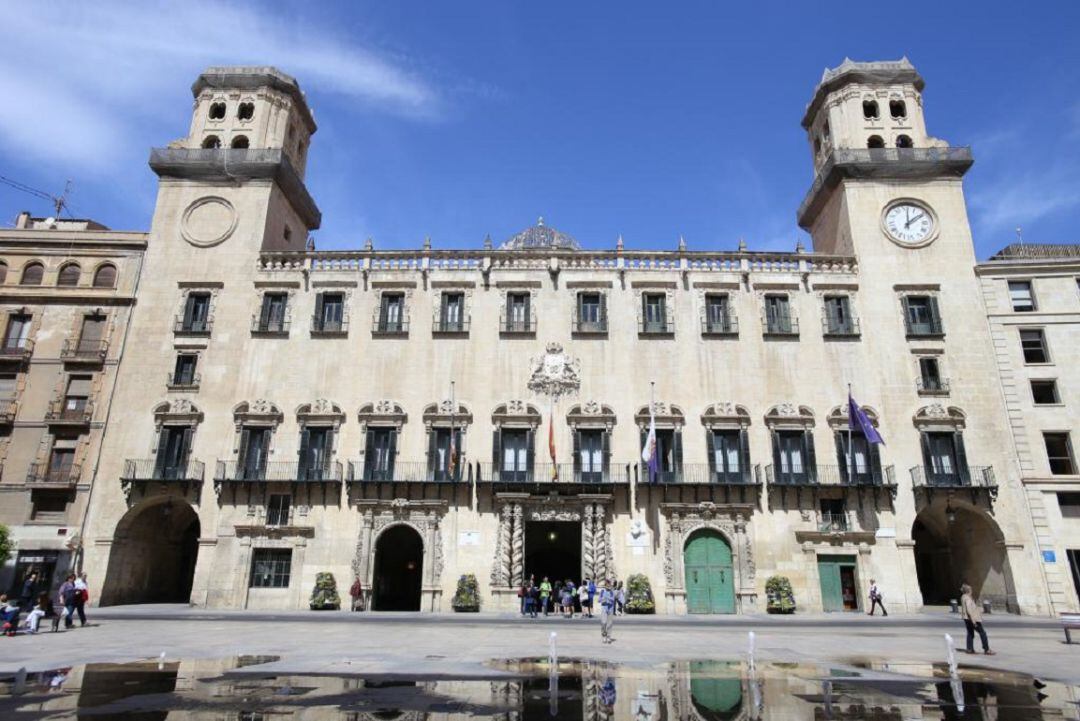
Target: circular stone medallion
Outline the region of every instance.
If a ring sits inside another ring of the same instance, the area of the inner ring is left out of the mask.
[[[200,247],[209,247],[214,246],[228,239],[235,230],[238,219],[235,209],[230,202],[215,195],[198,199],[189,205],[182,215],[180,227],[183,238],[192,245]]]

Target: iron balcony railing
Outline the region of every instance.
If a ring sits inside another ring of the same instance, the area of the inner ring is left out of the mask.
[[[313,314],[311,322],[311,334],[314,336],[338,336],[347,334],[349,322],[348,315],[344,316],[341,320],[328,320]]]
[[[8,338],[0,346],[0,362],[5,361],[13,361],[22,362],[27,360],[32,356],[35,344],[33,339],[27,338]]]
[[[341,462],[335,461],[318,466],[313,466],[296,462],[276,461],[260,461],[253,458],[249,461],[217,461],[214,480],[220,482],[236,481],[241,482],[341,482],[343,478],[343,467]]]
[[[597,319],[586,319],[581,317],[580,313],[575,311],[572,316],[572,332],[575,334],[585,335],[590,334],[599,335],[608,333],[608,322],[606,314],[602,315]]]
[[[178,374],[175,372],[167,372],[166,384],[169,389],[186,390],[194,389],[199,387],[201,380],[201,374],[197,373],[187,377],[183,374]]]
[[[155,459],[126,459],[124,465],[121,477],[121,481],[151,481],[166,482],[170,481],[191,482],[202,482],[204,478],[205,464],[199,460],[189,459],[175,465],[166,463]]]
[[[946,394],[950,392],[950,382],[948,378],[918,377],[916,381],[917,392],[923,394]]]
[[[761,313],[763,331],[765,336],[777,336],[782,337],[795,336],[799,336],[799,322],[797,317],[792,313],[782,316],[770,318],[767,310],[763,308]]]
[[[92,400],[81,402],[70,403],[68,398],[62,397],[52,400],[45,415],[45,421],[52,424],[63,424],[86,425],[90,423],[94,414],[94,404]]]
[[[479,463],[479,481],[487,483],[520,483],[533,484],[562,483],[599,484],[629,484],[630,464],[621,465],[611,464],[608,468],[592,469],[575,469],[574,463],[535,463],[529,468],[508,468],[503,464],[487,463]]]
[[[766,477],[768,485],[785,486],[794,486],[817,485],[818,481],[817,470],[814,466],[803,465],[797,468],[779,468],[771,464],[765,467]]]
[[[69,338],[64,341],[61,352],[61,359],[70,362],[78,362],[99,363],[104,361],[109,345],[108,341],[100,340],[73,339]]]
[[[27,475],[26,484],[30,486],[66,488],[77,484],[81,476],[81,464],[54,466],[47,462],[30,464]]]
[[[887,487],[895,485],[895,474],[893,466],[884,466],[879,473],[871,467],[864,466],[850,469],[845,466],[833,465],[816,465],[812,467],[804,466],[798,469],[780,469],[771,464],[766,467],[767,482],[771,485],[786,486],[864,487]]]
[[[936,488],[979,488],[996,489],[997,485],[992,466],[968,466],[942,471],[920,465],[910,468],[913,487]]]
[[[516,318],[508,317],[504,311],[500,318],[500,333],[506,335],[524,335],[535,334],[537,329],[537,324],[536,317],[531,314],[524,318]]]
[[[648,465],[642,462],[638,464],[638,479],[640,483],[677,484],[722,485],[748,486],[756,484],[755,474],[750,466],[742,470],[728,471],[716,469],[709,464],[680,464],[677,468],[665,470],[661,468],[657,473],[654,481]]]
[[[251,329],[252,334],[269,336],[274,335],[288,335],[291,323],[291,319],[287,317],[283,318],[263,318],[261,313],[252,314]]]
[[[664,318],[649,318],[643,317],[638,320],[638,331],[640,336],[669,336],[675,334],[675,324],[673,316],[671,312],[667,311]]]
[[[703,336],[733,336],[738,335],[738,320],[733,310],[728,309],[725,314],[718,316],[707,316],[701,319]]]
[[[207,336],[211,334],[212,322],[209,318],[205,319],[186,319],[182,313],[176,316],[174,324],[174,333],[180,335]]]
[[[861,335],[860,324],[859,319],[853,316],[841,319],[824,314],[822,318],[822,322],[823,334],[828,337],[856,337]]]
[[[8,424],[13,422],[16,416],[17,410],[17,404],[15,398],[4,398],[0,400],[0,423]]]
[[[455,319],[445,317],[439,312],[433,313],[432,330],[434,334],[467,334],[470,329],[470,317],[466,316]]]
[[[348,480],[352,483],[357,482],[457,482],[469,477],[469,470],[459,463],[452,474],[446,469],[433,468],[426,462],[395,461],[390,463],[377,463],[358,460],[349,462]]]
[[[942,321],[939,317],[933,317],[924,321],[914,321],[909,317],[905,319],[905,327],[906,335],[911,338],[926,337],[939,337],[945,334]]]
[[[836,512],[823,511],[820,515],[818,526],[819,532],[847,532],[850,526],[847,514],[840,512]]]
[[[400,314],[395,317],[387,314],[383,313],[381,309],[376,309],[373,318],[372,331],[373,335],[393,336],[396,335],[408,335],[409,329],[409,314],[407,308],[401,308]]]

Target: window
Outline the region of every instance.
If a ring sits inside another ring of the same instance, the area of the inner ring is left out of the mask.
[[[185,302],[179,330],[186,333],[206,333],[210,331],[209,317],[211,294],[202,292],[192,292],[187,295]]]
[[[173,375],[171,379],[171,386],[189,387],[197,384],[196,377],[196,371],[198,356],[193,353],[182,353],[177,355]]]
[[[682,433],[676,433],[673,428],[657,428],[656,433],[656,450],[658,461],[659,471],[657,480],[662,483],[673,483],[682,481],[683,460],[682,455]],[[647,464],[642,463],[640,470],[642,482],[651,482],[649,470]],[[641,429],[640,447],[644,448],[647,437],[647,429]]]
[[[788,296],[771,294],[765,296],[765,310],[766,334],[792,334],[797,332],[792,318]]]
[[[1044,439],[1051,475],[1075,475],[1077,472],[1070,440],[1068,432],[1044,432]]]
[[[1057,495],[1057,500],[1061,514],[1063,518],[1073,518],[1080,519],[1080,492],[1059,492]]]
[[[268,501],[266,523],[267,526],[286,526],[289,524],[291,505],[291,497],[287,494],[271,494]]]
[[[237,119],[243,121],[250,120],[253,118],[255,107],[254,103],[250,102],[242,102],[238,105],[237,112]]]
[[[21,350],[28,348],[30,329],[31,331],[32,319],[31,315],[17,314],[9,315],[9,317],[4,339],[4,349],[8,351]]]
[[[913,148],[913,143],[910,137],[906,135],[899,135],[896,139],[896,147],[902,149]]]
[[[1034,405],[1050,405],[1059,404],[1060,400],[1056,385],[1056,381],[1052,379],[1038,380],[1032,379],[1030,382]]]
[[[344,295],[340,293],[321,293],[316,296],[316,302],[313,323],[314,331],[322,333],[338,333],[344,331]]]
[[[396,457],[396,443],[397,429],[389,427],[374,427],[368,429],[365,456],[365,480],[388,481],[394,480],[394,469]]]
[[[226,104],[223,102],[212,102],[209,107],[208,117],[212,120],[221,120],[225,118],[226,110]]]
[[[455,428],[453,432],[453,444],[451,444],[451,429],[448,427],[432,428],[430,436],[431,449],[429,449],[428,470],[433,481],[460,480],[461,476],[461,452],[462,434],[460,428]]]
[[[266,293],[263,297],[261,310],[258,318],[257,331],[263,333],[282,333],[287,330],[286,319],[287,295],[283,293]]]
[[[933,296],[906,296],[901,299],[904,307],[906,330],[908,336],[938,336],[944,334],[937,298]]]
[[[1042,364],[1049,363],[1050,359],[1044,333],[1042,329],[1021,329],[1020,332],[1021,347],[1025,364]]]
[[[1013,312],[1032,312],[1037,309],[1033,293],[1032,282],[1025,280],[1019,281],[1009,281],[1008,286]]]
[[[106,328],[106,320],[103,316],[89,315],[83,318],[77,349],[78,355],[92,355],[100,352],[103,346],[103,340]]]
[[[76,263],[70,263],[65,265],[60,269],[57,280],[57,285],[67,287],[77,286],[81,275],[81,269]]]
[[[192,426],[163,426],[158,439],[158,447],[155,462],[155,468],[154,479],[159,480],[188,480],[187,465],[190,452],[193,433]]]
[[[881,136],[873,135],[868,138],[867,147],[871,149],[881,149],[885,147],[884,142]]]
[[[43,480],[47,482],[68,484],[73,478],[75,469],[73,461],[75,456],[75,441],[57,441],[51,452],[46,476]],[[61,443],[66,444],[61,447]]]
[[[403,293],[383,293],[381,299],[378,323],[378,331],[384,333],[401,333],[407,330],[404,309],[405,297]]]
[[[864,118],[870,120],[879,118],[879,107],[876,100],[864,100],[862,104]]]
[[[326,426],[305,427],[301,433],[299,456],[300,480],[307,480],[316,481],[331,480],[330,465],[333,435],[333,428]]]
[[[66,515],[68,506],[71,500],[71,492],[67,490],[41,489],[33,489],[31,493],[32,509],[31,513],[34,520],[45,520],[62,521]]]
[[[735,332],[734,324],[730,307],[730,297],[726,294],[707,294],[705,298],[705,332],[713,334],[723,334]]]
[[[41,285],[44,273],[44,266],[38,262],[31,262],[24,267],[20,282],[21,285]]]
[[[773,431],[773,444],[775,483],[797,484],[813,482],[816,471],[812,433],[808,431],[796,430]]]
[[[87,415],[89,408],[89,400],[91,385],[91,376],[70,376],[68,383],[61,412],[63,419],[81,420]]]
[[[292,549],[271,549],[262,548],[253,550],[250,588],[288,588],[290,581]]]
[[[902,100],[894,99],[889,101],[890,114],[892,118],[897,119],[906,118],[906,103]]]
[[[578,294],[577,321],[576,331],[587,333],[602,333],[607,331],[606,300],[604,294],[597,292],[583,292]]]
[[[271,437],[271,429],[267,427],[244,426],[241,431],[241,441],[238,454],[237,473],[237,480],[259,480],[265,477],[266,468]]]
[[[969,470],[967,464],[962,435],[960,432],[921,432],[921,440],[927,484],[943,486],[966,484],[969,479]]]
[[[529,481],[532,475],[533,453],[533,432],[526,429],[504,429],[500,432],[500,460],[498,464],[499,476],[500,481]]]
[[[464,309],[465,295],[460,292],[444,292],[441,299],[440,312],[438,327],[439,331],[449,333],[461,332],[465,330],[464,315]]]
[[[221,142],[219,137],[215,135],[209,135],[203,140],[202,145],[202,149],[219,149],[221,146]]]
[[[643,307],[643,333],[657,333],[661,334],[672,332],[667,319],[666,296],[662,293],[646,293],[642,295]]]
[[[826,335],[856,335],[856,324],[851,312],[849,296],[826,296],[824,300],[825,322]]]
[[[9,412],[11,405],[15,400],[17,387],[17,376],[13,373],[0,374],[0,415]]]
[[[6,283],[8,268],[7,264],[3,262],[0,262],[0,284]]]
[[[877,444],[869,444],[863,432],[842,428],[835,432],[836,449],[841,478],[845,483],[855,485],[870,485],[879,484],[883,478],[879,450]]]
[[[231,144],[231,149],[249,149],[249,141],[247,136],[243,135],[238,135],[232,139]]]
[[[737,429],[707,430],[707,448],[710,473],[714,476],[709,480],[715,480],[721,482],[739,482],[748,477],[749,469],[748,449],[746,432]]]
[[[117,271],[116,266],[109,264],[104,264],[97,269],[94,275],[93,282],[93,287],[98,288],[112,288],[116,286]]]
[[[938,359],[933,357],[924,357],[918,359],[920,375],[918,387],[920,391],[931,393],[948,391],[948,384],[943,379],[940,372],[940,367]]]
[[[843,532],[848,530],[848,525],[844,499],[840,498],[823,498],[819,500],[819,508],[821,517],[820,530],[825,531],[836,531]]]
[[[608,471],[609,441],[606,430],[600,429],[584,429],[575,432],[574,443],[574,459],[575,480],[584,483],[599,483],[603,481]]]
[[[530,333],[536,330],[532,322],[530,303],[530,293],[507,293],[506,301],[505,321],[503,331],[510,333]]]

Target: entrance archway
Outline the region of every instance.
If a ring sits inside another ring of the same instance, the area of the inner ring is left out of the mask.
[[[576,584],[582,580],[582,523],[574,521],[528,521],[525,526],[524,545],[525,578],[534,576],[538,585],[546,576],[553,586],[556,581],[573,580]]]
[[[101,606],[140,603],[186,603],[190,601],[201,527],[197,512],[185,500],[170,496],[154,498],[130,509],[117,525],[111,549],[107,572],[101,595]]]
[[[960,586],[965,583],[971,585],[977,598],[991,601],[994,605],[1012,611],[1016,610],[1015,591],[1006,553],[1003,534],[997,524],[983,512],[952,500],[922,509],[917,516],[912,528],[916,569],[924,605],[943,605],[960,598]]]
[[[424,548],[420,534],[413,527],[403,524],[388,527],[376,540],[372,608],[377,611],[419,611],[421,606],[423,563]]]
[[[691,534],[684,547],[684,563],[687,612],[693,614],[735,613],[734,567],[731,546],[719,532],[711,529],[701,529]]]

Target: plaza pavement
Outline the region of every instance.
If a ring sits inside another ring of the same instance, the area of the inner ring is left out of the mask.
[[[488,661],[495,659],[547,656],[549,634],[556,631],[559,657],[600,659],[634,665],[655,665],[674,660],[715,659],[736,661],[746,656],[748,630],[756,632],[757,659],[767,661],[843,664],[887,661],[899,670],[944,661],[944,633],[951,633],[959,648],[964,644],[964,627],[958,616],[935,612],[872,618],[862,614],[800,614],[792,616],[744,615],[723,617],[619,616],[615,622],[615,645],[601,644],[598,619],[524,618],[509,614],[452,614],[316,612],[300,611],[277,613],[193,609],[180,604],[89,609],[89,627],[0,639],[0,671],[9,672],[24,667],[31,671],[94,662],[121,662],[158,657],[163,651],[168,659],[219,658],[241,655],[281,656],[270,668],[281,671],[355,674],[359,675],[492,676]],[[986,625],[996,657],[959,655],[959,662],[1028,673],[1044,679],[1080,684],[1080,643],[1067,646],[1058,620],[994,615],[986,617]]]

